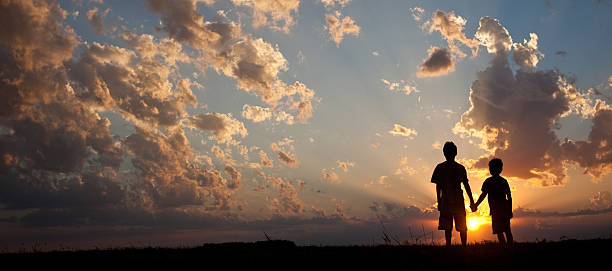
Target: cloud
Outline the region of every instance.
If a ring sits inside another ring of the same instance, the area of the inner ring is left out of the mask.
[[[453,57],[447,49],[440,48],[433,46],[428,51],[429,55],[424,61],[419,68],[419,70],[417,73],[417,77],[432,77],[444,75],[449,74],[447,73],[455,70],[454,66]]]
[[[233,144],[238,144],[232,137],[236,135],[244,137],[248,134],[244,124],[232,117],[231,114],[209,113],[189,117],[190,124],[195,128],[213,133],[214,138],[220,143]]]
[[[612,206],[612,194],[608,191],[600,191],[602,192],[598,192],[594,193],[590,201],[591,204],[594,209],[602,209],[611,208]]]
[[[321,178],[324,182],[335,183],[339,183],[339,176],[334,172],[328,172],[324,169],[321,173],[322,173],[322,177]]]
[[[423,18],[423,15],[425,11],[423,8],[418,7],[414,6],[416,7],[410,8],[410,10],[411,14],[414,20],[418,22],[419,20],[420,22]]]
[[[97,34],[104,34],[105,32],[104,19],[112,9],[108,8],[104,11],[100,13],[98,13],[98,9],[99,8],[95,7],[93,9],[89,10],[86,14],[88,19],[90,23],[94,28]]]
[[[150,131],[137,128],[136,132],[125,138],[124,143],[132,156],[132,163],[137,170],[140,182],[138,186],[146,195],[142,200],[145,205],[149,202],[155,207],[161,208],[168,207],[178,207],[192,205],[200,205],[210,209],[227,210],[236,206],[230,197],[230,189],[234,189],[239,183],[237,179],[227,182],[219,172],[213,169],[208,169],[194,162],[194,154],[182,129],[175,129],[170,131],[169,135],[165,135],[157,131]]]
[[[228,164],[224,169],[225,174],[230,178],[227,185],[229,189],[236,190],[240,188],[241,180],[242,177],[241,172],[231,165]]]
[[[473,55],[476,55],[479,46],[478,40],[468,39],[463,32],[464,25],[466,24],[466,20],[460,16],[456,15],[452,11],[447,13],[443,11],[438,10],[433,13],[433,17],[423,25],[424,28],[429,26],[429,33],[435,31],[439,31],[442,36],[447,42],[451,51],[462,58],[465,54],[459,50],[455,44],[455,40],[466,46],[472,49]]]
[[[435,149],[439,150],[441,149],[441,145],[440,141],[437,141],[437,140],[432,144],[432,148]]]
[[[479,23],[479,27],[475,35],[476,39],[480,40],[480,45],[487,47],[488,52],[491,54],[506,56],[508,55],[511,49],[513,44],[512,39],[509,34],[506,28],[501,25],[498,20],[493,18],[487,17],[482,17]]]
[[[564,154],[564,158],[579,165],[585,169],[595,180],[599,180],[602,176],[612,172],[612,111],[609,107],[597,110],[592,120],[592,127],[589,133],[586,141],[574,141],[568,139],[560,145]]]
[[[197,11],[195,0],[170,1],[166,0],[147,0],[148,6],[152,11],[161,15],[163,25],[161,29],[167,33],[172,40],[185,43],[202,52],[204,61],[218,72],[237,80],[237,87],[258,96],[261,100],[274,107],[275,110],[284,111],[292,110],[297,111],[298,119],[309,118],[308,109],[312,110],[311,103],[315,92],[300,82],[296,82],[292,85],[288,85],[278,78],[279,72],[287,70],[287,61],[277,47],[271,45],[260,38],[254,38],[250,35],[242,32],[239,25],[228,20],[223,12],[219,12],[215,21],[204,21],[204,16]]]
[[[78,42],[71,28],[61,26],[67,13],[56,3],[45,1],[5,1],[1,4],[0,13],[4,27],[0,35],[0,126],[3,131],[0,135],[0,148],[2,155],[0,162],[0,203],[8,209],[53,208],[72,208],[76,206],[111,205],[124,199],[123,188],[116,183],[116,175],[124,153],[110,132],[110,121],[100,116],[78,100],[70,90],[63,63],[70,59]]]
[[[334,14],[326,14],[326,20],[331,37],[338,47],[343,39],[345,34],[348,35],[359,36],[360,28],[350,16],[345,16],[343,19],[340,12],[338,11]]]
[[[414,175],[418,172],[416,170],[408,165],[408,157],[404,157],[400,160],[400,164],[399,168],[395,171],[395,175]]]
[[[282,1],[272,0],[232,0],[232,3],[237,6],[247,6],[253,9],[253,28],[257,28],[261,26],[270,25],[271,28],[275,30],[281,30],[286,33],[290,33],[290,28],[295,24],[294,20],[294,16],[296,16],[300,4],[300,0],[286,0]],[[281,27],[280,21],[284,22]],[[269,21],[268,16],[271,20]]]
[[[389,90],[394,91],[400,91],[405,93],[405,95],[409,95],[412,93],[417,92],[415,93],[421,92],[415,86],[408,84],[405,80],[401,80],[398,82],[391,82],[385,79],[381,79],[381,82],[385,84]]]
[[[326,7],[334,7],[336,4],[342,7],[343,7],[352,1],[350,0],[320,0],[325,6]]]
[[[541,218],[554,217],[570,217],[587,216],[605,214],[612,212],[612,207],[601,209],[586,209],[578,210],[574,212],[545,212],[537,210],[521,208],[520,207],[512,211],[515,217],[537,217]]]
[[[454,129],[456,133],[475,136],[482,139],[481,148],[489,152],[473,164],[475,168],[486,168],[488,160],[493,157],[501,158],[504,162],[504,174],[513,178],[537,180],[544,185],[563,185],[567,178],[564,162],[577,163],[584,167],[595,177],[610,172],[609,146],[605,144],[612,134],[608,123],[612,118],[612,111],[600,100],[594,100],[577,89],[572,78],[562,74],[557,70],[538,71],[521,69],[514,72],[509,68],[508,55],[512,40],[507,31],[497,20],[483,17],[476,35],[489,52],[495,55],[488,68],[478,73],[470,88],[471,108],[461,116],[461,120]],[[580,114],[584,117],[593,116],[593,126],[588,140],[582,141],[567,140],[563,143],[556,137],[555,130],[559,127],[556,123],[562,117],[572,113]]]
[[[263,150],[260,150],[260,163],[262,167],[273,167],[273,163],[271,159],[268,156]]]
[[[338,168],[341,168],[344,172],[348,172],[348,168],[350,167],[354,167],[355,163],[350,161],[342,162],[344,161],[336,161],[338,165]]]
[[[297,192],[294,186],[289,182],[279,177],[267,177],[266,182],[270,185],[278,189],[278,198],[270,198],[269,200],[272,204],[271,209],[275,210],[279,214],[286,214],[293,215],[303,213],[304,209],[302,201],[298,197]]]
[[[254,122],[261,122],[263,121],[271,118],[272,114],[269,108],[266,108],[258,106],[251,106],[247,104],[246,103],[243,107],[242,116],[247,119],[251,120]]]
[[[393,129],[389,131],[389,133],[395,136],[413,137],[419,134],[414,130],[413,129],[407,128],[403,126],[398,124],[394,124],[394,128]]]
[[[385,188],[389,188],[390,186],[390,185],[386,179],[389,177],[387,176],[381,176],[377,178],[370,181],[369,183],[365,184],[364,183],[364,187],[368,188],[368,187],[376,185],[379,185]]]
[[[146,123],[147,125],[176,126],[186,114],[185,107],[189,105],[196,105],[197,101],[190,88],[191,83],[188,79],[184,79],[174,86],[170,80],[174,66],[169,64],[163,55],[169,55],[172,60],[176,59],[174,55],[179,48],[173,47],[167,49],[172,51],[167,54],[161,53],[164,47],[158,47],[156,55],[160,58],[150,59],[152,53],[144,53],[144,49],[140,49],[143,53],[138,55],[132,50],[111,45],[102,45],[95,42],[83,47],[80,57],[68,63],[70,84],[74,91],[76,96],[88,105],[101,111],[117,111],[127,119],[139,123]]]
[[[176,65],[177,61],[184,62],[189,62],[189,56],[185,54],[181,44],[168,38],[162,38],[156,41],[153,35],[145,34],[139,35],[133,32],[125,31],[119,35],[128,46],[134,49],[135,52],[139,54],[142,59],[148,61],[154,60],[159,57],[166,63],[173,66]]]
[[[542,53],[538,51],[538,36],[534,33],[530,33],[530,41],[524,40],[524,44],[516,43],[513,44],[514,49],[513,54],[513,59],[515,63],[524,68],[535,68],[540,58],[544,57]]]
[[[280,149],[276,143],[272,143],[271,146],[272,150],[278,154],[278,157],[279,161],[280,161],[288,166],[293,167],[298,167],[299,164],[297,160],[289,155],[289,154]]]

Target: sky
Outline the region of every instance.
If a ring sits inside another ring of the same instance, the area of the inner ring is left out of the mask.
[[[437,229],[436,188],[430,181],[434,167],[444,160],[441,148],[447,140],[458,145],[457,161],[465,166],[475,199],[488,173],[487,162],[494,157],[502,159],[513,198],[512,230],[517,241],[612,237],[612,54],[608,49],[612,43],[612,1],[513,1],[217,0],[175,0],[114,1],[110,0],[18,1],[0,2],[0,98],[0,249],[11,251],[37,246],[52,249],[60,247],[179,246],[216,242],[286,239],[301,245],[381,244],[384,231],[400,242],[440,242],[445,237]],[[476,213],[468,213],[469,242],[494,240],[486,200]]]

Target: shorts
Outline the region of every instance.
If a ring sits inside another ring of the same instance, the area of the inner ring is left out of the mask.
[[[505,232],[510,232],[510,217],[506,215],[502,216],[492,216],[492,226],[493,234],[499,234]]]
[[[438,230],[452,230],[453,226],[453,220],[454,222],[456,231],[460,232],[467,231],[466,218],[466,214],[464,210],[463,212],[457,211],[453,212],[447,211],[441,211],[440,214],[439,221]]]

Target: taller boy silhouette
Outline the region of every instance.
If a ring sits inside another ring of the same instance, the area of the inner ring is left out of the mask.
[[[455,228],[460,234],[461,242],[464,247],[467,243],[467,237],[466,214],[463,193],[461,186],[462,182],[470,200],[470,205],[474,205],[471,189],[468,182],[467,173],[465,167],[454,160],[457,154],[457,148],[454,143],[449,141],[444,144],[443,151],[446,161],[437,165],[432,175],[431,182],[436,184],[436,191],[438,206],[440,213],[438,229],[445,231],[446,245],[451,246],[453,222],[454,220]]]

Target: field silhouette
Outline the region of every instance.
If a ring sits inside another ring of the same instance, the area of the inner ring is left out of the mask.
[[[368,246],[297,246],[291,241],[278,240],[242,243],[205,244],[199,247],[185,248],[133,248],[79,251],[65,251],[22,253],[8,253],[0,254],[0,260],[5,266],[34,267],[48,268],[53,267],[86,269],[117,268],[133,267],[138,269],[149,268],[177,270],[181,268],[210,269],[211,267],[260,269],[276,268],[291,269],[332,269],[347,270],[351,268],[382,270],[386,269],[421,270],[436,270],[440,269],[459,270],[515,270],[527,268],[531,270],[578,269],[583,270],[587,267],[609,266],[609,249],[612,245],[612,239],[594,239],[592,240],[565,240],[557,242],[516,243],[510,246],[503,246],[496,243],[486,242],[465,246],[443,246],[421,245],[392,246],[388,245]]]

